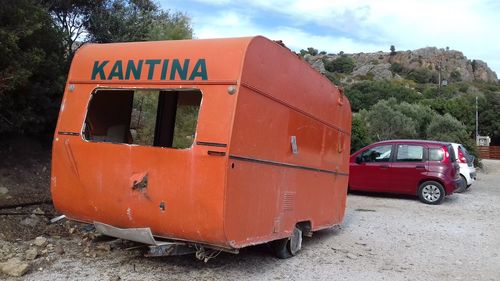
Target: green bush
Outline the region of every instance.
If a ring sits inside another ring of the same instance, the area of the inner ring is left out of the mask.
[[[415,81],[415,82],[423,84],[431,82],[431,80],[433,76],[432,72],[428,69],[424,68],[418,68],[413,70],[408,74],[408,78]]]
[[[393,73],[401,75],[405,72],[405,69],[403,65],[399,63],[391,63],[390,69],[392,73]]]
[[[351,141],[351,153],[352,153],[372,143],[373,141],[368,131],[368,129],[360,114],[353,114],[352,120]]]
[[[450,82],[457,82],[462,81],[462,78],[460,72],[456,70],[455,70],[450,73]]]
[[[408,87],[403,83],[394,80],[372,81],[365,80],[358,83],[348,85],[345,89],[345,92],[350,101],[352,110],[356,112],[362,109],[369,109],[379,101],[393,97],[400,102],[405,101],[411,103],[413,103],[421,99],[422,97],[417,91]]]
[[[354,68],[356,63],[354,59],[346,55],[342,55],[331,61],[326,60],[325,67],[326,70],[331,72],[346,73],[348,74],[352,72]]]
[[[368,130],[373,138],[377,140],[384,140],[400,138],[415,138],[418,134],[416,129],[418,126],[417,122],[400,111],[394,106],[397,102],[394,98],[387,100],[383,100],[374,105],[370,111],[360,111],[367,125]]]
[[[465,139],[469,139],[466,128],[462,123],[452,116],[447,113],[444,115],[437,115],[437,113],[429,124],[426,130],[426,134],[428,139],[433,139],[433,140],[453,142],[463,143]]]

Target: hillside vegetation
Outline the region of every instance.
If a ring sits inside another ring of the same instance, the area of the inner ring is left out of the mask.
[[[410,51],[398,52],[391,45],[391,52],[348,54],[328,54],[318,51],[312,47],[301,51],[300,55],[316,69],[337,85],[344,87],[352,106],[353,116],[352,150],[356,150],[374,141],[398,138],[416,138],[460,142],[474,151],[475,119],[475,100],[478,99],[479,122],[479,134],[490,136],[494,145],[500,145],[500,87],[496,73],[491,70],[484,61],[476,60],[468,60],[461,52],[447,49],[439,49],[431,47]]]

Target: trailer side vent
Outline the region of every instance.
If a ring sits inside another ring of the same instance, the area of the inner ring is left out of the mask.
[[[295,203],[295,192],[287,191],[283,193],[283,211],[293,211]]]

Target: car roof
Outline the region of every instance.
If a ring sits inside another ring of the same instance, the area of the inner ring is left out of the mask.
[[[442,145],[446,145],[450,144],[449,142],[437,141],[431,140],[427,140],[409,139],[397,139],[393,140],[388,140],[377,142],[376,143],[376,144],[391,143],[389,144],[398,143],[414,143],[429,144]]]

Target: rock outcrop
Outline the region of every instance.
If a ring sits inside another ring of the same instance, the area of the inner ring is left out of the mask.
[[[384,52],[368,53],[342,54],[353,58],[356,63],[354,70],[349,76],[353,78],[359,77],[361,78],[369,76],[375,80],[392,79],[400,79],[400,76],[395,73],[390,66],[396,64],[408,73],[416,69],[425,68],[432,72],[441,74],[441,79],[472,82],[473,81],[498,82],[497,74],[489,68],[485,62],[480,60],[470,60],[459,51],[446,49],[440,49],[433,47],[428,47],[410,51],[398,51],[394,53]],[[331,54],[314,56],[308,54],[303,58],[321,73],[326,73],[324,61],[330,61],[335,59],[340,55]]]

